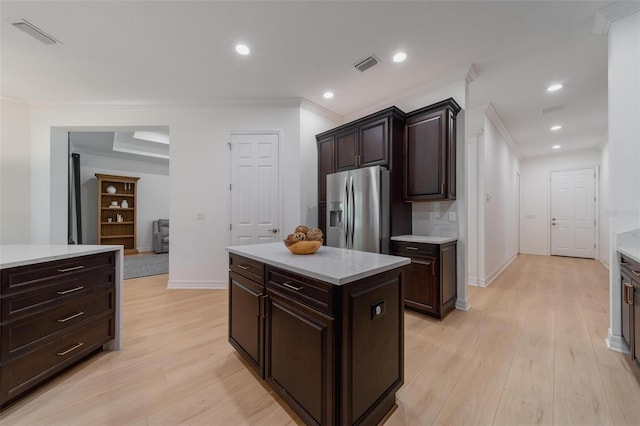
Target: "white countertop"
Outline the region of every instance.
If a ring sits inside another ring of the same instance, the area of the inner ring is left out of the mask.
[[[623,246],[617,246],[617,251],[631,258],[635,261],[639,263],[640,263],[640,248]]]
[[[22,245],[0,245],[0,269],[1,269],[68,258],[80,255],[86,255],[117,250],[121,250],[121,246],[115,245],[37,245],[26,244]]]
[[[621,253],[626,255],[636,261],[640,263],[640,229],[636,229],[634,230],[617,234],[616,237],[616,250]]]
[[[399,236],[391,237],[391,241],[398,241],[414,243],[419,243],[442,244],[457,241],[457,237],[444,237],[430,236],[408,235]]]
[[[322,246],[316,253],[307,255],[295,255],[286,248],[283,242],[237,246],[226,247],[228,252],[242,256],[296,273],[336,285],[341,285],[374,275],[409,264],[409,258]]]

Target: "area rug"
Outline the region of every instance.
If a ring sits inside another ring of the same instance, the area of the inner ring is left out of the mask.
[[[168,273],[169,259],[168,253],[159,254],[136,256],[124,256],[124,279],[127,279]]]

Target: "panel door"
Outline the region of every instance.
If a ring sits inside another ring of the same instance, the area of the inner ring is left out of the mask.
[[[632,306],[633,312],[632,349],[633,359],[640,368],[640,283],[634,282],[633,300],[633,304]]]
[[[633,307],[628,302],[627,298],[630,293],[628,287],[633,285],[633,281],[631,279],[626,273],[622,272],[621,275],[621,289],[622,299],[621,312],[622,332],[622,336],[632,353],[633,351],[632,331],[633,329]]]
[[[264,134],[231,134],[230,147],[230,221],[230,237],[231,245],[239,245],[274,242],[278,240],[279,226],[279,135],[274,132]]]
[[[326,176],[335,172],[334,137],[330,137],[325,139],[318,141],[318,198],[319,202],[326,202]]]
[[[595,175],[594,168],[586,169],[551,172],[551,254],[555,255],[588,258],[595,258],[595,202],[594,197]]]
[[[411,259],[411,264],[405,267],[405,285],[404,292],[405,303],[407,307],[422,311],[437,313],[439,305],[437,260],[435,258],[421,257],[416,257]]]
[[[353,128],[336,135],[335,139],[336,161],[336,171],[341,171],[353,169],[358,167],[357,157],[358,153],[358,128]]]
[[[384,118],[362,126],[359,128],[359,151],[360,155],[359,167],[365,167],[377,165],[387,166],[389,164],[388,125],[388,118]]]
[[[446,111],[440,111],[424,117],[414,122],[409,122],[406,126],[406,132],[404,156],[404,198],[410,201],[419,200],[440,199],[445,198],[445,174],[446,170],[445,155],[446,144],[445,125]]]
[[[332,398],[334,394],[333,321],[330,317],[276,293],[268,291],[267,306],[266,379],[272,387],[302,418],[306,424],[333,424],[333,402]]]

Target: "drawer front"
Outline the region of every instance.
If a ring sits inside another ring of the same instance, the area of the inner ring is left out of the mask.
[[[230,254],[229,261],[229,267],[231,271],[235,272],[260,284],[264,283],[264,264],[260,262],[244,257],[233,254]]]
[[[274,291],[290,298],[296,300],[321,312],[334,316],[333,289],[332,285],[308,278],[297,275],[280,269],[268,267],[267,292]]]
[[[63,260],[40,263],[11,268],[1,271],[1,287],[3,296],[16,292],[24,291],[53,284],[61,280],[69,280],[77,277],[105,267],[115,268],[115,260],[116,252],[109,252],[77,257]]]
[[[48,310],[42,313],[22,318],[4,325],[2,331],[2,360],[7,361],[51,340],[64,333],[67,328],[83,322],[94,320],[96,316],[114,313],[115,294],[114,287],[98,292],[96,292],[74,300],[59,307]]]
[[[439,245],[435,244],[423,243],[414,243],[399,241],[391,241],[391,250],[392,254],[395,254],[407,256],[420,256],[437,257],[439,252]]]
[[[59,280],[53,284],[36,290],[12,294],[1,298],[2,321],[5,322],[14,320],[46,310],[85,296],[90,293],[114,286],[115,282],[115,270],[109,267],[104,267],[100,269],[75,275],[64,280]]]
[[[640,281],[640,264],[634,260],[629,258],[625,255],[621,254],[620,257],[620,263],[622,271],[626,272],[631,277],[636,281]]]
[[[45,379],[69,365],[82,358],[114,338],[114,314],[88,324],[28,354],[2,366],[0,374],[1,379],[0,386],[0,403],[12,399],[39,384]]]

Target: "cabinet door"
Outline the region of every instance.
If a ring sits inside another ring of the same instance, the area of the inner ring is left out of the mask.
[[[306,424],[333,424],[333,408],[334,382],[333,338],[334,334],[332,319],[314,310],[269,290],[267,299],[266,336],[266,380],[272,387],[302,418]]]
[[[388,166],[389,162],[388,125],[388,118],[383,118],[368,124],[362,125],[359,130],[359,167],[365,167],[377,165],[381,165]]]
[[[326,202],[326,176],[335,172],[334,137],[330,137],[318,141],[318,198],[319,202]]]
[[[436,314],[439,314],[439,293],[437,263],[436,258],[419,257],[415,257],[411,259],[411,264],[405,267],[405,292],[404,296],[405,300],[405,306],[418,311]]]
[[[263,286],[233,272],[229,272],[229,341],[258,373],[262,377],[264,377],[264,290]]]
[[[457,297],[457,274],[456,267],[457,263],[456,254],[456,244],[441,246],[440,251],[440,281],[442,290],[441,301],[442,306],[447,306],[446,310],[452,309],[455,305]]]
[[[404,198],[409,201],[439,199],[446,198],[445,178],[446,174],[446,110],[441,110],[421,117],[407,123],[404,154]]]
[[[633,303],[632,307],[633,311],[633,329],[631,334],[632,336],[632,355],[636,365],[640,367],[640,283],[634,281],[633,288],[634,286],[633,297]]]
[[[633,353],[632,331],[633,329],[633,308],[630,304],[629,296],[633,293],[629,289],[633,284],[632,280],[625,272],[621,272],[621,289],[622,299],[621,312],[622,334],[623,339]]]
[[[358,153],[358,128],[353,128],[340,133],[335,136],[336,164],[336,171],[341,171],[353,169],[358,167],[357,157]]]

